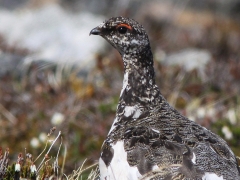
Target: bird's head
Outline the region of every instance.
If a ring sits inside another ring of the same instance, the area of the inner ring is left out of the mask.
[[[144,52],[144,49],[150,47],[148,37],[142,25],[139,24],[139,23],[132,19],[121,17],[113,17],[91,30],[90,34],[103,36],[102,37],[105,39],[114,47],[118,50],[121,55],[128,54],[132,55],[137,54]]]

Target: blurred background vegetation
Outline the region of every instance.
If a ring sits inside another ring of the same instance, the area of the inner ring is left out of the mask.
[[[31,153],[35,159],[43,150],[47,141],[56,138],[60,130],[62,135],[62,144],[67,150],[67,154],[64,160],[64,148],[61,148],[58,158],[60,167],[65,160],[64,173],[68,174],[79,167],[87,157],[87,166],[95,163],[98,159],[102,143],[106,136],[114,119],[123,77],[123,66],[119,54],[100,37],[88,37],[90,30],[112,16],[125,16],[133,18],[138,21],[145,27],[150,39],[155,61],[156,81],[160,88],[162,93],[170,103],[186,116],[223,137],[229,144],[237,156],[240,156],[240,0],[221,1],[217,0],[152,0],[148,1],[140,0],[120,1],[104,0],[100,1],[92,0],[0,0],[0,146],[3,151],[9,148],[9,155],[10,163],[16,162],[20,153]],[[55,158],[61,142],[58,140],[48,155]],[[48,132],[53,126],[57,130],[48,137]]]

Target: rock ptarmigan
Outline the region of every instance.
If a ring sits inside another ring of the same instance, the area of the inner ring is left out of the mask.
[[[154,180],[180,179],[189,180],[240,180],[240,172],[237,160],[234,154],[225,141],[217,135],[208,130],[185,117],[172,107],[168,103],[161,93],[155,82],[153,63],[153,57],[148,37],[142,25],[132,19],[121,17],[113,17],[91,30],[90,34],[101,36],[117,49],[121,55],[124,65],[124,77],[123,84],[117,109],[116,117],[108,134],[106,139],[103,144],[101,154],[99,161],[100,177],[103,180],[145,180],[149,179]]]

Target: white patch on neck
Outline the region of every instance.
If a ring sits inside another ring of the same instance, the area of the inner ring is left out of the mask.
[[[109,166],[107,167],[101,158],[99,159],[100,179],[103,180],[137,180],[141,178],[142,176],[139,172],[137,168],[138,167],[130,167],[129,163],[127,161],[127,154],[125,150],[124,149],[124,142],[122,141],[118,141],[117,143],[112,146],[114,153],[112,160]]]
[[[133,116],[133,118],[138,118],[142,113],[142,111],[138,108],[137,108]]]
[[[141,115],[142,111],[140,110],[138,106],[125,106],[124,112],[124,116],[127,117],[131,116],[132,114],[133,116],[133,118],[137,118]]]
[[[123,84],[122,91],[121,89],[120,97],[121,97],[123,92],[128,84],[128,73],[127,71],[124,75]]]
[[[220,176],[218,176],[214,173],[212,173],[206,172],[202,178],[202,180],[224,180],[223,177],[223,176],[218,177]]]
[[[191,161],[195,164],[196,164],[196,157],[195,153],[193,153],[193,157]]]

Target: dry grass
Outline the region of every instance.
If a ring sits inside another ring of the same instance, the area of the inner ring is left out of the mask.
[[[0,179],[7,180],[36,180],[56,179],[59,180],[63,179],[72,180],[78,180],[83,178],[83,176],[86,177],[86,174],[83,173],[88,172],[87,180],[91,180],[95,179],[99,176],[98,167],[97,168],[98,163],[85,167],[85,162],[88,160],[84,160],[81,166],[75,170],[74,169],[70,175],[66,175],[64,172],[64,162],[60,168],[58,161],[59,157],[59,153],[62,147],[62,142],[61,133],[59,130],[57,137],[52,141],[50,137],[54,132],[56,128],[52,128],[48,134],[48,138],[46,142],[45,146],[41,153],[40,153],[35,160],[30,153],[25,152],[25,154],[19,153],[17,160],[13,164],[9,164],[9,149],[7,149],[4,154],[1,148],[0,153]],[[50,152],[57,141],[60,141],[60,144],[58,146],[58,152],[52,156],[50,156]],[[66,148],[63,155],[66,162]],[[91,170],[90,173],[87,171]]]

